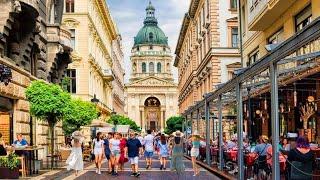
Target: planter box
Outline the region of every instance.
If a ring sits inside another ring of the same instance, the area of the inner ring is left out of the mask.
[[[16,168],[12,170],[11,170],[8,168],[0,167],[0,179],[19,179],[19,170],[20,169]]]

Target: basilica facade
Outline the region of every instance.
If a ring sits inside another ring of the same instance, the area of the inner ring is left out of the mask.
[[[172,57],[170,48],[168,45],[168,39],[162,30],[158,26],[158,22],[155,16],[155,9],[150,2],[146,9],[146,17],[144,21],[144,26],[139,31],[134,40],[134,45],[131,52],[131,59],[132,73],[129,82],[125,87],[126,97],[126,105],[125,110],[128,116],[132,119],[141,127],[143,132],[149,129],[156,131],[163,131],[166,125],[165,120],[172,116],[177,115],[178,111],[178,95],[177,84],[174,83],[173,75],[171,70],[172,64]]]

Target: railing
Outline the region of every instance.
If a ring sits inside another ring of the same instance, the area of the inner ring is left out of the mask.
[[[261,14],[262,10],[265,8],[267,8],[267,5],[269,0],[248,0],[248,11],[249,9],[248,18],[248,24],[251,24],[255,18],[256,17],[260,14]]]

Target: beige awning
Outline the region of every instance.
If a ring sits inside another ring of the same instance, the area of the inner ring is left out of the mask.
[[[99,119],[94,119],[96,120],[93,120],[91,124],[90,123],[89,127],[113,127],[113,125]]]

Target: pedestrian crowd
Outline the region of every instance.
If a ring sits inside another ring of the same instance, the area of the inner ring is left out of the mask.
[[[167,162],[169,158],[171,159],[170,168],[171,170],[176,172],[180,177],[184,171],[185,167],[183,161],[183,144],[184,140],[183,133],[178,130],[170,135],[159,133],[154,133],[150,130],[147,130],[147,134],[144,136],[133,131],[129,131],[129,137],[127,138],[118,132],[105,134],[101,132],[98,132],[92,142],[92,158],[95,164],[97,174],[102,174],[101,169],[103,160],[107,159],[107,173],[113,176],[118,176],[124,169],[124,164],[129,162],[131,166],[131,176],[139,177],[141,174],[139,170],[139,159],[144,157],[146,164],[145,169],[151,169],[156,167],[153,165],[154,155],[159,156],[160,166],[156,168],[163,170],[167,170]],[[78,175],[78,171],[83,170],[83,162],[81,149],[81,145],[83,138],[78,131],[72,134],[72,151],[66,162],[68,166],[68,170],[72,169],[76,171],[76,176]]]

